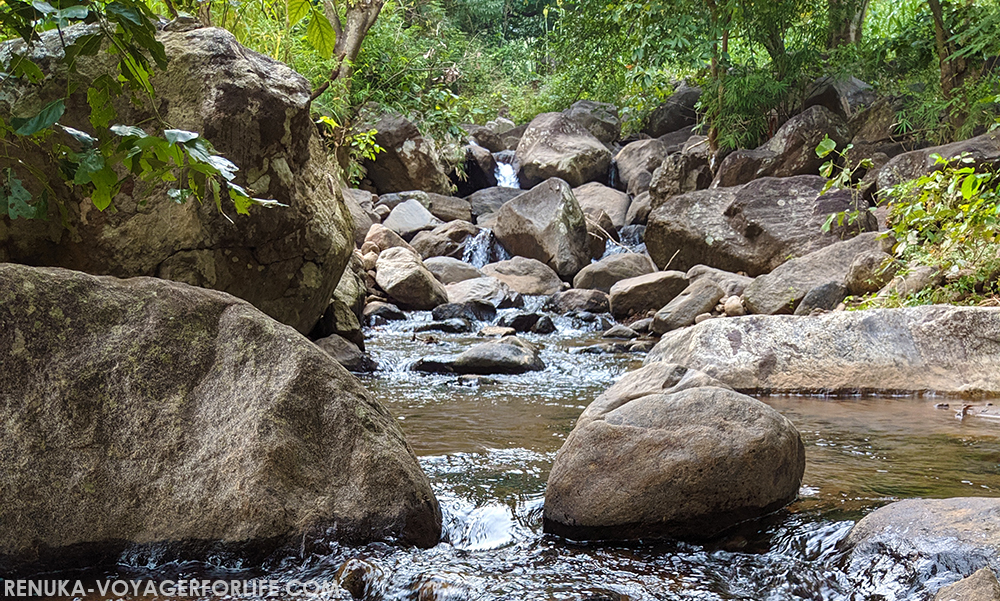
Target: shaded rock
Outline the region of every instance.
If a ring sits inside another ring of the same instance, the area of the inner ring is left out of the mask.
[[[520,167],[519,176],[522,186],[533,187],[551,178],[560,178],[574,188],[592,181],[606,181],[611,163],[611,152],[588,131],[561,113],[544,113],[534,118],[518,143],[516,157]]]
[[[310,333],[311,339],[318,339],[337,334],[347,339],[364,351],[364,338],[361,328],[361,322],[367,288],[360,258],[355,253],[341,279],[326,310]]]
[[[990,568],[984,567],[968,577],[954,584],[941,589],[934,597],[932,601],[1000,601],[1000,584],[996,576]]]
[[[423,231],[415,235],[411,241],[413,248],[425,259],[436,257],[450,257],[458,260],[464,256],[468,242],[479,233],[480,229],[468,222],[456,220],[436,227],[429,231]]]
[[[471,214],[475,217],[488,214],[495,213],[507,202],[525,192],[517,188],[497,187],[491,187],[476,192],[466,197],[471,207]]]
[[[842,149],[851,139],[850,131],[842,118],[821,106],[813,106],[788,120],[769,141],[755,150],[738,150],[727,156],[720,166],[711,187],[724,187],[740,185],[762,177],[775,177],[782,178],[800,175],[815,175],[827,159],[817,156],[815,150],[827,135]]]
[[[325,338],[316,341],[316,345],[328,354],[348,371],[360,373],[372,372],[378,369],[378,364],[366,353],[361,350],[357,345],[341,336],[334,334]]]
[[[370,244],[377,254],[390,248],[404,248],[416,252],[414,248],[395,232],[382,225],[377,223],[372,225],[365,238],[365,243],[363,247]],[[362,252],[365,252],[363,248]]]
[[[617,325],[601,334],[605,338],[610,338],[633,339],[638,337],[639,335],[635,330],[623,325]]]
[[[648,218],[651,211],[651,200],[649,192],[645,192],[633,198],[626,216],[626,221],[628,225],[646,225]]]
[[[588,237],[589,258],[594,260],[598,259],[605,255],[608,248],[608,241],[614,240],[617,243],[617,235],[616,230],[609,216],[602,210],[595,211],[592,209],[586,213],[586,226]]]
[[[629,190],[633,190],[633,182],[636,182],[636,188],[640,187],[636,180],[642,173],[648,173],[651,179],[652,174],[663,162],[667,155],[667,147],[658,139],[639,140],[628,144],[619,151],[615,158],[615,162],[617,166],[619,180],[624,188]],[[649,181],[645,183],[648,190]]]
[[[833,311],[848,295],[848,289],[840,282],[828,282],[828,283],[815,286],[807,292],[795,310],[793,314],[800,316],[812,314],[817,311]]]
[[[876,178],[878,191],[883,191],[902,182],[913,179],[940,169],[941,165],[932,157],[937,154],[946,159],[951,159],[966,153],[974,161],[972,165],[983,167],[1000,167],[1000,132],[994,131],[969,139],[941,146],[931,147],[904,153],[894,157],[878,171]]]
[[[430,310],[439,305],[449,302],[448,294],[445,288],[423,264],[419,256],[415,252],[402,248],[391,248],[380,253],[376,266],[376,282],[389,296],[394,301],[400,305],[418,310]]]
[[[494,326],[486,326],[478,332],[478,336],[491,337],[503,337],[512,336],[516,334],[515,330],[513,328]]]
[[[363,317],[367,325],[371,325],[372,320],[376,319],[380,319],[384,321],[399,321],[406,320],[406,315],[399,308],[394,305],[387,303],[375,301],[367,304],[364,309]]]
[[[361,247],[372,224],[382,221],[374,211],[373,199],[377,198],[371,193],[363,190],[343,189],[343,195],[344,203],[351,214],[354,224],[354,236],[356,247]]]
[[[613,285],[610,291],[610,304],[611,312],[615,317],[620,319],[633,315],[641,315],[652,310],[657,310],[663,307],[672,300],[688,286],[688,282],[683,273],[675,271],[663,271],[622,280]]]
[[[568,184],[560,179],[550,179],[503,205],[498,213],[493,232],[496,238],[512,255],[534,259],[549,265],[561,278],[570,279],[589,262],[588,242],[586,220],[582,211]]]
[[[831,77],[827,76],[817,79],[806,90],[806,98],[802,107],[807,109],[813,106],[821,106],[844,119],[849,119],[864,107],[872,104],[876,99],[876,95],[870,85],[853,76],[842,78]]]
[[[915,308],[833,312],[814,317],[752,315],[736,319],[711,320],[694,327],[665,334],[647,360],[681,364],[701,370],[742,392],[852,394],[860,392],[916,393],[934,391],[944,394],[996,394],[1000,389],[1000,309],[939,306],[923,306]]]
[[[503,151],[504,147],[499,134],[500,132],[493,128],[473,124],[462,124],[461,127],[468,135],[469,140],[493,153]]]
[[[887,285],[895,275],[898,269],[892,255],[880,249],[880,250],[863,252],[856,255],[849,268],[844,283],[850,293],[856,295],[860,295],[877,292]]]
[[[738,296],[742,295],[746,287],[753,283],[753,278],[717,269],[703,265],[696,265],[687,271],[686,276],[688,280],[693,281],[704,278],[709,279],[717,284],[723,289],[727,296]]]
[[[546,315],[539,316],[539,318],[531,329],[532,333],[543,334],[548,334],[556,332],[557,328],[551,318]]]
[[[740,187],[722,188],[692,192],[676,196],[650,214],[645,240],[650,256],[661,270],[673,257],[672,268],[686,270],[699,264],[734,272],[741,271],[753,276],[771,271],[791,257],[802,256],[838,241],[858,231],[858,226],[822,233],[822,226],[831,213],[855,209],[854,201],[848,192],[830,191],[820,196],[825,180],[817,176],[798,176],[793,178],[763,178]],[[876,229],[870,213],[864,211],[860,229]]]
[[[497,186],[498,182],[496,176],[497,163],[491,151],[479,145],[473,144],[465,147],[464,173],[460,174],[456,171],[452,172],[450,176],[459,196],[467,196],[477,191]]]
[[[505,315],[501,318],[497,325],[501,327],[507,327],[512,328],[517,332],[525,332],[532,331],[532,329],[542,316],[537,313],[518,312]]]
[[[609,144],[617,140],[621,132],[621,121],[618,114],[618,108],[611,104],[598,102],[590,100],[579,100],[562,113],[568,118],[584,128],[602,143]]]
[[[598,290],[583,290],[574,288],[555,294],[548,305],[558,313],[566,313],[583,311],[593,313],[604,313],[609,312],[610,308],[608,294]]]
[[[451,333],[455,334],[472,332],[474,328],[472,324],[469,320],[462,318],[453,318],[421,324],[414,328],[414,332],[420,333],[425,332],[438,332]]]
[[[710,313],[715,306],[725,295],[724,290],[709,278],[702,278],[693,282],[665,306],[655,314],[652,329],[655,333],[660,334],[693,325],[698,317],[705,313]]]
[[[435,320],[442,321],[450,319],[465,319],[471,321],[491,321],[496,318],[497,314],[496,307],[492,304],[483,300],[474,299],[461,304],[451,303],[444,304],[434,308],[432,315]]]
[[[688,126],[695,125],[697,121],[697,115],[695,107],[702,93],[701,88],[692,86],[682,83],[665,102],[654,109],[648,118],[645,126],[642,131],[654,138],[676,131]]]
[[[747,519],[763,516],[795,500],[805,467],[804,448],[797,430],[788,420],[763,403],[728,389],[714,386],[708,376],[676,365],[650,365],[628,374],[587,408],[557,455],[545,490],[544,531],[574,539],[627,540],[658,538],[708,539]]]
[[[443,222],[448,222],[456,220],[471,222],[472,218],[470,203],[461,198],[416,190],[382,195],[377,204],[387,206],[394,211],[399,205],[412,200],[416,201],[426,209],[429,213]]]
[[[378,154],[375,161],[364,160],[367,177],[375,186],[380,194],[417,190],[446,195],[451,192],[451,183],[444,170],[444,166],[433,139],[421,135],[416,125],[401,116],[395,115],[386,115],[374,126],[377,131],[374,141],[386,151]]]
[[[435,217],[416,199],[411,199],[397,205],[390,213],[383,223],[385,227],[401,236],[405,240],[412,240],[417,233],[427,230],[431,230],[443,223]]]
[[[505,150],[516,151],[525,132],[530,124],[521,124],[499,135],[504,146]]]
[[[424,265],[441,283],[446,285],[472,279],[483,277],[483,274],[475,267],[458,259],[450,257],[432,257],[424,259]]]
[[[877,233],[869,232],[848,240],[841,241],[783,264],[770,273],[758,277],[744,290],[744,301],[749,312],[760,314],[793,313],[810,289],[833,282],[843,287],[855,257],[864,252],[881,252],[886,241]]]
[[[276,200],[288,206],[269,210],[254,206],[250,215],[235,218],[235,225],[210,201],[179,204],[167,196],[176,183],[166,181],[147,188],[127,180],[113,200],[116,210],[97,211],[84,188],[64,185],[62,169],[29,145],[0,159],[0,169],[10,168],[36,200],[48,186],[48,220],[10,220],[5,210],[0,217],[0,261],[54,266],[119,277],[152,276],[230,293],[249,302],[277,320],[307,334],[326,308],[356,243],[342,189],[310,116],[310,83],[287,66],[242,47],[230,32],[213,27],[179,32],[156,32],[169,61],[165,71],[155,70],[156,97],[133,101],[127,93],[108,104],[116,113],[113,123],[152,124],[154,113],[172,127],[197,132],[240,168],[234,182],[252,191],[254,196]],[[35,115],[55,99],[67,96],[60,125],[92,132],[86,83],[107,75],[118,77],[118,57],[106,51],[72,60],[75,73],[70,79],[62,48],[93,32],[91,24],[44,31],[28,51],[19,40],[8,45],[8,51],[21,52],[47,75],[38,85],[9,79],[0,105],[3,115]],[[222,201],[226,212],[236,217],[228,200]]]
[[[563,284],[557,273],[545,264],[536,260],[519,256],[516,256],[509,260],[486,265],[481,270],[485,275],[499,279],[512,290],[525,295],[541,295],[550,296],[562,290]]]
[[[650,207],[654,209],[668,202],[674,197],[684,193],[707,189],[712,184],[712,172],[710,166],[710,155],[707,138],[703,136],[693,136],[684,146],[681,151],[668,156],[652,174],[648,187]]]
[[[487,302],[497,308],[509,306],[512,294],[508,286],[502,281],[494,277],[485,276],[446,285],[449,303],[463,304],[475,301]]]
[[[653,318],[645,318],[634,321],[628,326],[635,331],[639,333],[647,333],[652,331]]]
[[[488,375],[499,374],[517,374],[545,370],[544,362],[539,358],[537,349],[531,344],[511,336],[478,344],[455,357],[445,358],[428,358],[418,360],[410,369],[426,372]]]
[[[586,213],[602,211],[608,215],[615,229],[622,227],[627,224],[626,219],[631,202],[628,195],[597,182],[593,182],[573,189],[573,194],[582,210]]]
[[[350,545],[395,538],[425,547],[436,545],[441,531],[441,514],[428,481],[391,414],[325,352],[291,328],[276,322],[248,304],[227,294],[151,278],[120,280],[59,269],[0,264],[0,346],[5,350],[3,385],[0,389],[0,432],[3,442],[0,568],[5,576],[42,570],[114,565],[124,549],[169,560],[204,561],[221,553],[255,562],[278,550],[320,552],[336,540]]]
[[[621,254],[611,255],[595,263],[588,265],[581,270],[573,280],[574,288],[599,290],[606,293],[610,293],[611,288],[619,281],[652,273],[656,271],[656,267],[647,255],[635,253],[623,253]]]
[[[893,503],[871,513],[853,527],[844,542],[849,551],[847,566],[849,577],[857,590],[878,590],[888,598],[926,598],[927,594],[985,567],[1000,571],[1000,498],[952,498],[937,500],[906,500]]]
[[[929,266],[915,266],[908,269],[904,275],[895,277],[879,292],[879,296],[895,295],[901,298],[905,298],[931,286],[940,285],[944,280],[944,275],[936,268]]]

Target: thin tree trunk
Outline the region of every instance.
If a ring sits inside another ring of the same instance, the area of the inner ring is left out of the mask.
[[[863,35],[863,26],[871,0],[828,0],[828,9],[830,21],[830,29],[828,43],[828,48],[832,49],[847,44],[859,44]]]
[[[362,44],[368,32],[375,22],[386,0],[357,0],[348,3],[345,18],[341,21],[336,4],[331,0],[325,0],[324,11],[337,36],[333,56],[335,62],[328,80],[313,92],[312,99],[314,100],[326,91],[334,81],[340,83],[348,91],[354,70],[354,63],[361,49]]]

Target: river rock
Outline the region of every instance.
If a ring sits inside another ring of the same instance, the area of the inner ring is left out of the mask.
[[[376,266],[376,282],[388,294],[390,298],[401,306],[408,307],[418,310],[430,310],[439,305],[449,302],[448,294],[445,288],[423,264],[419,256],[415,252],[402,248],[391,248],[380,253]]]
[[[633,183],[641,174],[646,173],[651,178],[652,174],[663,162],[667,155],[666,147],[660,139],[652,138],[629,143],[620,150],[614,159],[618,170],[618,176],[622,187],[629,190],[633,189]],[[646,184],[647,190],[649,182],[647,180]]]
[[[702,314],[710,313],[713,309],[726,294],[721,287],[709,278],[702,278],[693,282],[665,306],[655,314],[652,328],[655,333],[660,334],[693,325]]]
[[[835,309],[845,300],[848,295],[848,289],[841,283],[836,281],[814,286],[801,300],[795,310],[793,315],[811,315],[819,311],[831,311]]]
[[[692,125],[697,123],[696,105],[702,93],[701,88],[682,83],[665,102],[654,109],[649,116],[642,132],[656,138]]]
[[[362,252],[365,252],[365,247],[368,245],[378,254],[390,248],[404,248],[416,252],[414,248],[395,232],[380,224],[375,222],[370,228],[365,238],[365,242],[362,246]]]
[[[583,290],[574,288],[554,294],[549,305],[556,311],[564,314],[572,312],[607,313],[610,309],[608,294],[598,290]]]
[[[424,259],[424,265],[442,284],[446,285],[472,279],[483,277],[483,273],[473,266],[458,259],[447,257],[433,257]]]
[[[374,141],[385,150],[378,154],[373,162],[365,158],[363,165],[367,173],[367,177],[375,186],[380,194],[417,190],[445,195],[451,193],[451,183],[445,172],[443,163],[432,138],[421,135],[416,125],[401,116],[395,115],[385,115],[374,127],[377,131]]]
[[[753,282],[753,278],[717,269],[703,265],[696,265],[687,271],[686,276],[689,281],[695,281],[702,278],[709,279],[717,284],[723,289],[727,296],[738,296],[742,295],[747,286]]]
[[[611,312],[616,318],[620,319],[635,315],[642,315],[652,310],[657,310],[663,307],[672,300],[689,285],[684,273],[675,271],[663,271],[621,280],[610,288],[610,306]]]
[[[758,277],[744,291],[744,300],[748,312],[762,314],[793,313],[806,294],[815,287],[833,283],[843,287],[855,258],[861,253],[882,252],[887,241],[878,233],[869,232],[848,240],[840,241],[798,258],[786,262],[770,273]]]
[[[554,178],[546,181],[503,205],[498,213],[493,231],[496,238],[512,255],[535,259],[549,265],[561,278],[570,279],[590,261],[588,243],[586,219],[568,184],[564,181]]]
[[[809,175],[790,178],[763,178],[742,186],[698,191],[676,196],[650,213],[645,239],[650,256],[661,270],[672,259],[671,268],[686,270],[698,264],[754,276],[772,271],[791,257],[805,255],[856,233],[859,226],[844,229],[832,228],[830,232],[822,233],[822,226],[831,213],[855,209],[855,202],[850,193],[833,190],[821,195],[825,179]],[[876,225],[869,211],[862,210],[860,228],[874,230]]]
[[[631,371],[587,408],[556,457],[547,483],[544,510],[544,531],[576,540],[630,540],[664,538],[709,539],[742,521],[765,515],[795,500],[805,468],[804,446],[793,424],[762,402],[716,385],[704,373],[664,364]]]
[[[20,572],[113,564],[126,547],[165,558],[203,560],[226,553],[258,560],[284,545],[297,556],[304,543],[307,554],[328,548],[330,539],[352,544],[395,538],[426,547],[438,544],[442,517],[428,481],[392,416],[336,361],[290,327],[279,324],[245,302],[227,294],[151,278],[121,280],[58,269],[3,264],[0,270],[0,344],[5,350],[0,409],[2,518],[0,568],[6,577]]]
[[[813,317],[752,315],[736,319],[711,320],[694,327],[665,334],[646,360],[681,364],[703,371],[741,392],[853,394],[859,392],[919,393],[932,391],[944,394],[997,394],[1000,390],[1000,308],[923,306],[910,308],[835,312]]]
[[[448,222],[456,220],[472,222],[471,204],[466,200],[456,197],[415,190],[411,191],[381,195],[377,204],[387,206],[392,210],[409,200],[415,200],[434,216],[443,222]]]
[[[449,318],[451,319],[439,320],[418,324],[413,330],[414,333],[438,332],[454,334],[467,333],[474,331],[475,329],[473,325],[469,320],[462,318]]]
[[[878,191],[883,191],[902,182],[913,179],[940,169],[940,166],[932,156],[937,155],[950,160],[967,152],[969,158],[973,159],[973,165],[990,168],[1000,165],[1000,132],[994,131],[972,138],[941,146],[930,147],[901,154],[895,157],[879,170],[876,178]]]
[[[350,189],[343,189],[343,196],[344,202],[352,216],[354,224],[354,236],[356,245],[359,249],[363,244],[368,231],[373,223],[382,222],[374,210],[374,201],[377,197],[370,192],[364,190]]]
[[[855,589],[862,594],[874,590],[887,599],[907,599],[926,598],[941,588],[983,568],[1000,571],[1000,498],[953,498],[928,500],[911,499],[892,503],[868,515],[854,526],[843,543],[848,550],[847,570]]]
[[[505,203],[515,198],[525,191],[517,188],[497,187],[491,187],[476,192],[465,198],[470,204],[472,214],[474,218],[484,215],[496,213]]]
[[[432,316],[434,320],[441,321],[452,319],[462,319],[470,321],[491,321],[495,319],[497,315],[496,307],[492,304],[482,300],[474,299],[460,304],[454,303],[436,306],[432,312]]]
[[[503,374],[519,374],[531,371],[540,371],[545,369],[545,364],[539,357],[538,351],[533,345],[513,336],[503,338],[478,344],[455,357],[449,358],[427,358],[418,360],[411,369],[424,372],[486,375]]]
[[[816,80],[806,89],[803,107],[821,106],[846,120],[852,118],[861,108],[871,105],[877,98],[870,85],[853,76],[843,77],[834,77],[826,76]]]
[[[520,167],[519,176],[522,186],[533,187],[551,178],[560,178],[574,188],[592,181],[606,181],[612,159],[610,151],[588,131],[562,113],[544,113],[534,118],[518,143],[516,157]]]
[[[935,596],[932,601],[1000,601],[1000,583],[993,571],[985,567],[968,577],[954,584],[941,589]]]
[[[378,367],[377,363],[353,342],[337,334],[333,334],[325,338],[316,341],[316,345],[328,354],[342,366],[349,371],[359,373],[374,372]]]
[[[632,339],[636,338],[640,335],[637,332],[626,326],[619,324],[606,331],[602,335],[603,338],[609,338]]]
[[[487,302],[497,308],[513,306],[512,292],[504,282],[494,277],[485,276],[446,285],[449,303],[462,304],[477,301]]]
[[[649,192],[645,192],[635,197],[634,197],[630,205],[626,218],[627,226],[645,226],[648,220],[648,217],[651,211],[651,201]]]
[[[366,303],[363,313],[363,317],[367,325],[372,325],[372,321],[379,320],[384,322],[393,321],[402,321],[407,319],[406,314],[393,304],[377,301]]]
[[[599,261],[586,266],[578,273],[573,282],[575,288],[600,290],[605,293],[610,293],[611,288],[619,281],[652,273],[656,271],[656,267],[648,255],[635,253],[623,253],[609,256]]]
[[[365,350],[361,323],[367,289],[363,266],[357,252],[352,257],[340,281],[326,310],[310,334],[311,339],[324,338],[334,334],[340,335],[359,347],[361,351]]]
[[[877,292],[886,286],[893,278],[899,269],[892,255],[880,249],[863,252],[856,255],[850,266],[846,275],[844,284],[851,294],[860,295]]]
[[[497,163],[491,151],[477,144],[470,144],[464,148],[465,154],[464,173],[459,174],[457,170],[453,171],[450,176],[459,196],[467,196],[477,191],[497,186],[498,182],[496,177]],[[462,219],[469,220],[470,217],[453,216],[452,219]]]
[[[573,189],[573,193],[583,211],[587,213],[594,211],[604,211],[610,218],[615,230],[627,224],[626,219],[631,201],[628,195],[598,182],[592,182]]]
[[[417,233],[427,230],[431,230],[443,223],[432,214],[415,198],[401,203],[392,209],[390,213],[383,223],[385,227],[401,236],[405,240],[411,241]]]
[[[822,106],[813,106],[788,120],[767,143],[754,150],[738,150],[727,156],[720,166],[711,187],[723,187],[740,185],[762,177],[775,177],[782,178],[800,175],[816,175],[827,158],[818,157],[816,147],[828,136],[842,149],[850,142],[851,137],[849,129],[843,119]]]
[[[544,263],[536,260],[519,256],[516,256],[509,260],[488,264],[480,270],[487,276],[493,277],[502,281],[512,290],[525,295],[539,295],[550,296],[562,290],[563,284],[557,273]]]
[[[611,104],[598,102],[590,100],[579,100],[563,112],[566,117],[575,122],[591,133],[597,139],[603,143],[608,144],[615,142],[621,133],[621,123],[617,107]]]
[[[456,220],[436,227],[429,231],[422,231],[415,235],[411,241],[412,248],[418,252],[425,260],[434,257],[450,257],[458,259],[463,257],[467,248],[467,243],[479,233],[480,229],[466,221]]]
[[[650,195],[649,202],[652,210],[668,202],[674,197],[685,193],[709,188],[712,182],[712,171],[710,165],[711,155],[707,138],[703,136],[692,136],[685,144],[680,152],[670,154],[652,174],[648,189]]]
[[[107,106],[117,111],[113,123],[151,124],[154,112],[172,127],[197,132],[240,168],[234,182],[253,191],[253,195],[289,205],[269,210],[254,206],[249,216],[236,216],[228,199],[222,205],[232,222],[210,201],[179,204],[167,196],[176,183],[162,182],[149,188],[127,181],[114,199],[115,210],[98,211],[80,188],[66,187],[58,165],[47,164],[41,155],[24,148],[0,158],[0,169],[10,169],[38,199],[42,186],[31,173],[51,175],[48,220],[10,220],[5,210],[0,218],[0,261],[55,266],[120,277],[153,276],[227,292],[246,300],[269,315],[303,333],[309,332],[326,308],[356,242],[338,180],[310,115],[310,82],[285,65],[242,47],[228,30],[201,27],[187,32],[156,32],[169,61],[165,71],[155,73],[156,96],[132,103],[127,93]],[[39,85],[8,79],[0,110],[5,115],[34,115],[55,98],[64,98],[69,85],[63,50],[97,25],[79,25],[43,32],[25,55],[48,75]],[[59,124],[93,133],[86,85],[73,84]],[[75,81],[90,82],[109,74],[117,78],[119,56],[106,52],[74,59]],[[24,50],[19,40],[6,47],[12,51]]]

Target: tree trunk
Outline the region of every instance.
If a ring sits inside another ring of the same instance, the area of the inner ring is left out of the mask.
[[[966,61],[962,58],[952,58],[956,51],[954,45],[949,41],[952,36],[951,32],[945,24],[941,5],[939,0],[928,0],[934,23],[936,49],[938,54],[940,69],[940,80],[942,91],[947,98],[951,98],[954,89],[962,85],[966,74]]]
[[[374,24],[386,0],[348,0],[345,18],[341,20],[337,6],[333,0],[325,0],[324,5],[324,12],[336,32],[336,40],[333,56],[335,63],[328,80],[313,92],[312,99],[316,98],[326,91],[333,82],[338,82],[344,87],[345,91],[349,89],[355,61],[360,51],[364,39],[370,29]]]
[[[828,0],[828,9],[830,25],[828,48],[833,49],[846,44],[859,44],[862,38],[864,21],[870,4],[870,0]]]

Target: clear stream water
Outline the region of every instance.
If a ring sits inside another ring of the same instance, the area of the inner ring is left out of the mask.
[[[851,575],[844,572],[838,545],[855,521],[875,508],[905,497],[1000,496],[1000,423],[982,419],[956,419],[954,409],[935,409],[942,399],[769,397],[762,399],[795,422],[806,444],[807,467],[799,500],[785,510],[709,546],[678,543],[639,545],[577,545],[541,534],[541,516],[546,479],[554,456],[583,408],[626,371],[641,366],[642,355],[578,355],[578,349],[600,341],[600,334],[571,319],[558,317],[558,334],[525,337],[541,346],[547,370],[526,375],[491,377],[474,386],[461,385],[455,377],[417,374],[406,368],[420,356],[459,352],[478,340],[473,335],[411,334],[413,322],[398,323],[371,331],[367,347],[384,368],[364,383],[397,417],[442,503],[445,527],[444,541],[430,550],[414,550],[390,544],[373,544],[362,548],[332,547],[328,554],[282,560],[253,575],[280,580],[334,580],[345,561],[362,560],[368,571],[367,599],[402,600],[718,600],[840,600],[868,598],[851,595]],[[239,576],[203,565],[129,566],[126,561],[117,571],[91,577],[161,578]],[[885,600],[927,597],[919,588]],[[351,599],[345,590],[328,598]],[[416,321],[429,320],[429,314],[416,314]]]

